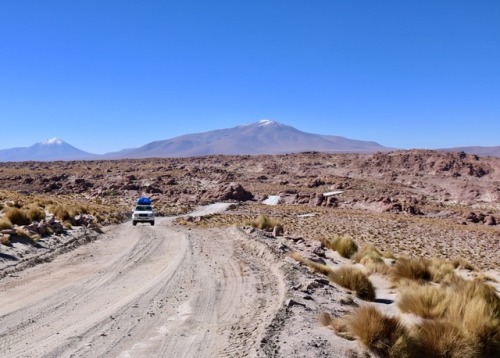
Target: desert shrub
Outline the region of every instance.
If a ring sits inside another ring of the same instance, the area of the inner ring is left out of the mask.
[[[350,290],[354,291],[357,297],[367,301],[371,301],[375,300],[375,290],[373,285],[366,275],[360,270],[354,267],[349,267],[345,266],[336,270],[332,270],[328,275],[329,280],[338,284]]]
[[[384,315],[377,309],[370,305],[365,305],[358,308],[341,319],[341,323],[336,323],[334,326],[335,330],[343,336],[347,335],[351,335],[357,338],[365,347],[379,356],[384,357],[411,357],[415,350],[412,338],[407,330],[402,324],[398,317],[389,317]]]
[[[479,353],[470,342],[467,336],[460,326],[454,324],[447,321],[439,320],[425,320],[414,328],[414,335],[418,342],[420,353],[422,357],[438,357],[461,358],[468,358],[479,357]]]
[[[451,281],[455,276],[455,269],[452,263],[448,261],[440,259],[434,259],[430,260],[426,260],[426,264],[431,276],[431,281],[436,282]]]
[[[338,252],[342,257],[349,258],[357,252],[358,248],[356,244],[352,238],[348,236],[342,236],[336,235],[332,238],[323,239],[322,242],[324,246],[330,249]]]
[[[62,221],[64,221],[70,219],[70,214],[66,206],[59,204],[55,205],[51,205],[48,207],[48,211],[52,213],[56,218]]]
[[[305,266],[309,267],[313,272],[318,272],[322,274],[328,276],[334,270],[326,265],[322,264],[309,260],[305,258],[300,254],[296,252],[292,252],[287,255],[299,262]]]
[[[364,300],[373,301],[375,298],[375,290],[372,283],[362,271],[354,267],[347,267],[345,266],[335,270],[328,266],[314,262],[305,258],[301,255],[295,252],[288,254],[292,258],[316,272],[318,272],[328,277],[329,280],[343,287],[355,292],[356,296]]]
[[[376,272],[387,273],[389,269],[385,262],[381,253],[372,245],[364,245],[361,249],[356,252],[352,257],[354,261],[362,264],[371,272]]]
[[[25,211],[14,206],[12,207],[5,208],[5,217],[9,219],[12,224],[17,225],[27,225],[31,223],[30,219],[27,215]]]
[[[427,262],[424,260],[416,260],[408,258],[400,258],[392,268],[390,273],[392,281],[397,283],[402,279],[406,279],[418,281],[431,281],[431,274],[428,268]]]
[[[13,227],[13,225],[11,221],[6,217],[1,217],[0,220],[0,230],[7,229],[12,229]]]
[[[32,206],[28,209],[27,214],[27,215],[31,221],[37,221],[37,222],[41,221],[45,219],[45,211],[41,208],[38,206]]]
[[[9,241],[9,236],[0,235],[0,244],[2,245],[11,246],[10,239]]]
[[[412,313],[424,318],[441,318],[445,315],[450,297],[447,291],[436,286],[432,286],[427,284],[422,285],[413,281],[408,280],[399,285],[399,296],[397,304],[401,311]]]
[[[254,219],[245,221],[245,225],[251,226],[262,230],[270,230],[272,229],[279,224],[276,220],[269,218],[264,215],[260,214]]]
[[[455,268],[459,268],[467,270],[474,271],[477,269],[465,259],[461,257],[451,260],[453,261],[451,262],[454,267]]]

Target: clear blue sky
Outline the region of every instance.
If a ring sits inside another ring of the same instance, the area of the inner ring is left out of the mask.
[[[263,119],[271,119],[308,132],[343,136],[354,139],[373,140],[387,146],[403,148],[434,148],[467,145],[500,145],[500,0],[422,0],[197,0],[156,1],[100,0],[0,0],[0,149],[30,145],[52,137],[58,137],[83,150],[95,153],[105,153],[190,133],[230,127]]]

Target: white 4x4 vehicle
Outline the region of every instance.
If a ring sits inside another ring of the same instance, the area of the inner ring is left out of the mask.
[[[153,226],[155,222],[153,209],[151,205],[137,205],[132,215],[132,223],[134,226],[139,222],[148,222]]]

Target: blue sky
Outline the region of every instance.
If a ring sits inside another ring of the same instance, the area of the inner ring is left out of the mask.
[[[500,146],[500,1],[424,0],[415,1],[357,0],[232,0],[134,1],[0,0],[0,149],[30,145],[52,137],[58,137],[79,148],[94,153],[105,153],[190,133],[230,127],[263,119],[271,119],[308,132],[343,136],[354,139],[373,140],[387,146],[402,148],[435,148],[468,145]]]

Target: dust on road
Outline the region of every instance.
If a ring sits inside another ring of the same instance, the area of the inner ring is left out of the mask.
[[[93,357],[102,356],[125,357],[203,357],[261,356],[261,341],[267,327],[282,304],[285,289],[282,276],[273,263],[273,259],[258,242],[246,239],[236,228],[202,230],[177,227],[167,218],[157,218],[157,226],[141,225],[134,227],[129,223],[110,227],[98,241],[57,257],[54,261],[30,268],[0,281],[0,357]]]

